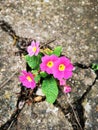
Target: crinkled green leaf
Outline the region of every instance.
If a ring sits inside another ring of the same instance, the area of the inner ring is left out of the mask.
[[[41,58],[42,56],[40,54],[36,56],[32,56],[26,55],[25,57],[26,61],[31,68],[34,69],[39,69],[39,66],[41,62]]]
[[[58,56],[62,55],[61,54],[62,48],[63,47],[59,46],[55,48],[53,52],[53,54],[57,55]]]
[[[58,94],[58,88],[56,80],[52,77],[50,77],[48,78],[44,80],[43,79],[42,86],[42,91],[46,96],[46,101],[50,103],[54,103],[57,98]]]
[[[40,72],[40,76],[44,78],[47,77],[48,74],[46,72],[42,71]]]

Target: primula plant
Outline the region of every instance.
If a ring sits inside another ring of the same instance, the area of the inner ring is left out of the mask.
[[[46,97],[46,101],[50,103],[54,103],[58,96],[59,91],[59,87],[63,87],[63,89],[64,93],[68,93],[71,92],[71,88],[70,86],[66,84],[66,80],[67,80],[72,77],[72,72],[74,67],[70,60],[65,56],[61,56],[61,52],[62,50],[61,45],[53,49],[55,50],[46,49],[46,52],[44,53],[43,49],[40,49],[40,43],[38,42],[32,41],[30,46],[27,47],[27,55],[25,55],[25,59],[27,63],[30,68],[30,71],[28,72],[24,70],[22,72],[21,76],[19,76],[19,79],[23,86],[30,89],[34,89],[41,86],[42,91],[43,93]]]

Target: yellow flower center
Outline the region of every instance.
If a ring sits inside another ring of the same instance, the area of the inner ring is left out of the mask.
[[[65,66],[64,64],[60,64],[59,67],[59,71],[64,71],[66,67]]]
[[[50,60],[47,64],[47,65],[50,69],[53,65],[53,62],[51,61]]]
[[[30,83],[32,80],[30,76],[27,76],[26,78]]]
[[[36,52],[37,48],[35,47],[33,47],[32,50],[34,52]]]

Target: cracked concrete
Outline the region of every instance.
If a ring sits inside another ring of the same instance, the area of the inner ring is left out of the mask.
[[[33,38],[42,42],[46,42],[47,40],[52,39],[56,36],[56,41],[50,44],[53,47],[60,45],[63,47],[63,54],[70,58],[73,63],[77,62],[88,65],[94,61],[98,60],[98,43],[97,39],[98,33],[98,1],[88,0],[79,0],[81,1],[73,0],[74,1],[68,0],[52,0],[47,1],[43,0],[38,1],[34,0],[20,0],[22,1],[4,0],[6,1],[0,0],[0,20],[4,19],[7,22],[11,24],[17,35],[29,38]],[[18,93],[20,92],[20,88],[18,78],[21,69],[25,69],[25,63],[24,59],[14,55],[17,50],[16,46],[12,46],[13,40],[6,32],[3,32],[0,28],[0,85],[4,82],[15,72],[17,73],[11,79],[0,91],[0,125],[4,124],[11,116],[11,115],[15,110],[16,104],[18,97]],[[73,130],[74,128],[71,123],[68,119],[70,117],[67,112],[67,117],[64,117],[64,113],[56,106],[51,106],[45,102],[42,102],[34,105],[31,104],[30,106],[26,105],[22,111],[19,116],[18,123],[18,130],[30,130],[34,129],[49,130],[53,129],[54,130]],[[86,69],[76,68],[72,78],[68,82],[72,87],[72,92],[70,95],[72,104],[74,102],[81,97],[88,87],[88,86],[92,84],[95,78],[95,74],[90,68]],[[97,81],[91,90],[87,95],[82,104],[84,109],[84,120],[85,118],[84,130],[98,130],[98,108],[97,103],[98,105],[97,98],[98,94],[97,89]],[[60,93],[58,100],[62,107],[67,111],[68,104],[66,101],[66,96]],[[15,125],[10,128],[11,130],[17,129]],[[54,110],[58,110],[55,113]],[[48,109],[50,111],[47,113]],[[20,70],[17,72],[15,71]]]

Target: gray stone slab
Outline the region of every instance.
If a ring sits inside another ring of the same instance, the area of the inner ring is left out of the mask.
[[[98,32],[98,1],[86,0],[79,0],[81,1],[73,0],[74,1],[68,0],[47,0],[49,1],[43,0],[39,1],[31,0],[20,0],[22,1],[4,0],[6,1],[0,0],[0,20],[3,19],[11,24],[17,35],[28,38],[33,38],[42,42],[46,42],[47,40],[57,38],[54,42],[50,44],[53,47],[60,45],[63,47],[63,54],[70,58],[73,63],[77,62],[82,63],[88,65],[94,61],[98,60],[98,44],[97,40]],[[19,73],[18,69],[25,69],[25,63],[23,59],[18,56],[13,55],[18,50],[12,45],[13,41],[11,37],[5,32],[3,32],[0,28],[0,84],[4,83],[11,75],[15,74],[4,86],[0,91],[0,125],[4,124],[11,116],[16,108],[16,103],[18,98],[16,93],[20,91],[19,83],[18,79]],[[71,124],[58,107],[55,106],[51,106],[45,102],[41,103],[35,104],[34,109],[32,103],[30,106],[26,105],[20,115],[18,122],[18,126],[20,130],[33,129],[52,130],[50,129],[57,130],[73,130]],[[72,92],[70,95],[71,99],[70,102],[73,103],[83,95],[87,89],[93,82],[95,78],[95,73],[89,68],[84,70],[84,69],[77,68],[74,72],[73,77],[68,82],[72,87]],[[91,89],[90,93],[89,93],[83,103],[84,115],[86,119],[84,129],[90,130],[98,130],[97,121],[97,92],[96,87],[97,89],[97,82]],[[69,104],[66,101],[66,97],[64,94],[60,94],[58,101],[66,110]],[[39,116],[33,119],[32,114],[32,110]],[[16,129],[16,125],[15,127],[11,126],[13,127],[9,129]],[[87,107],[90,111],[88,113]],[[56,113],[53,111],[57,110]]]

